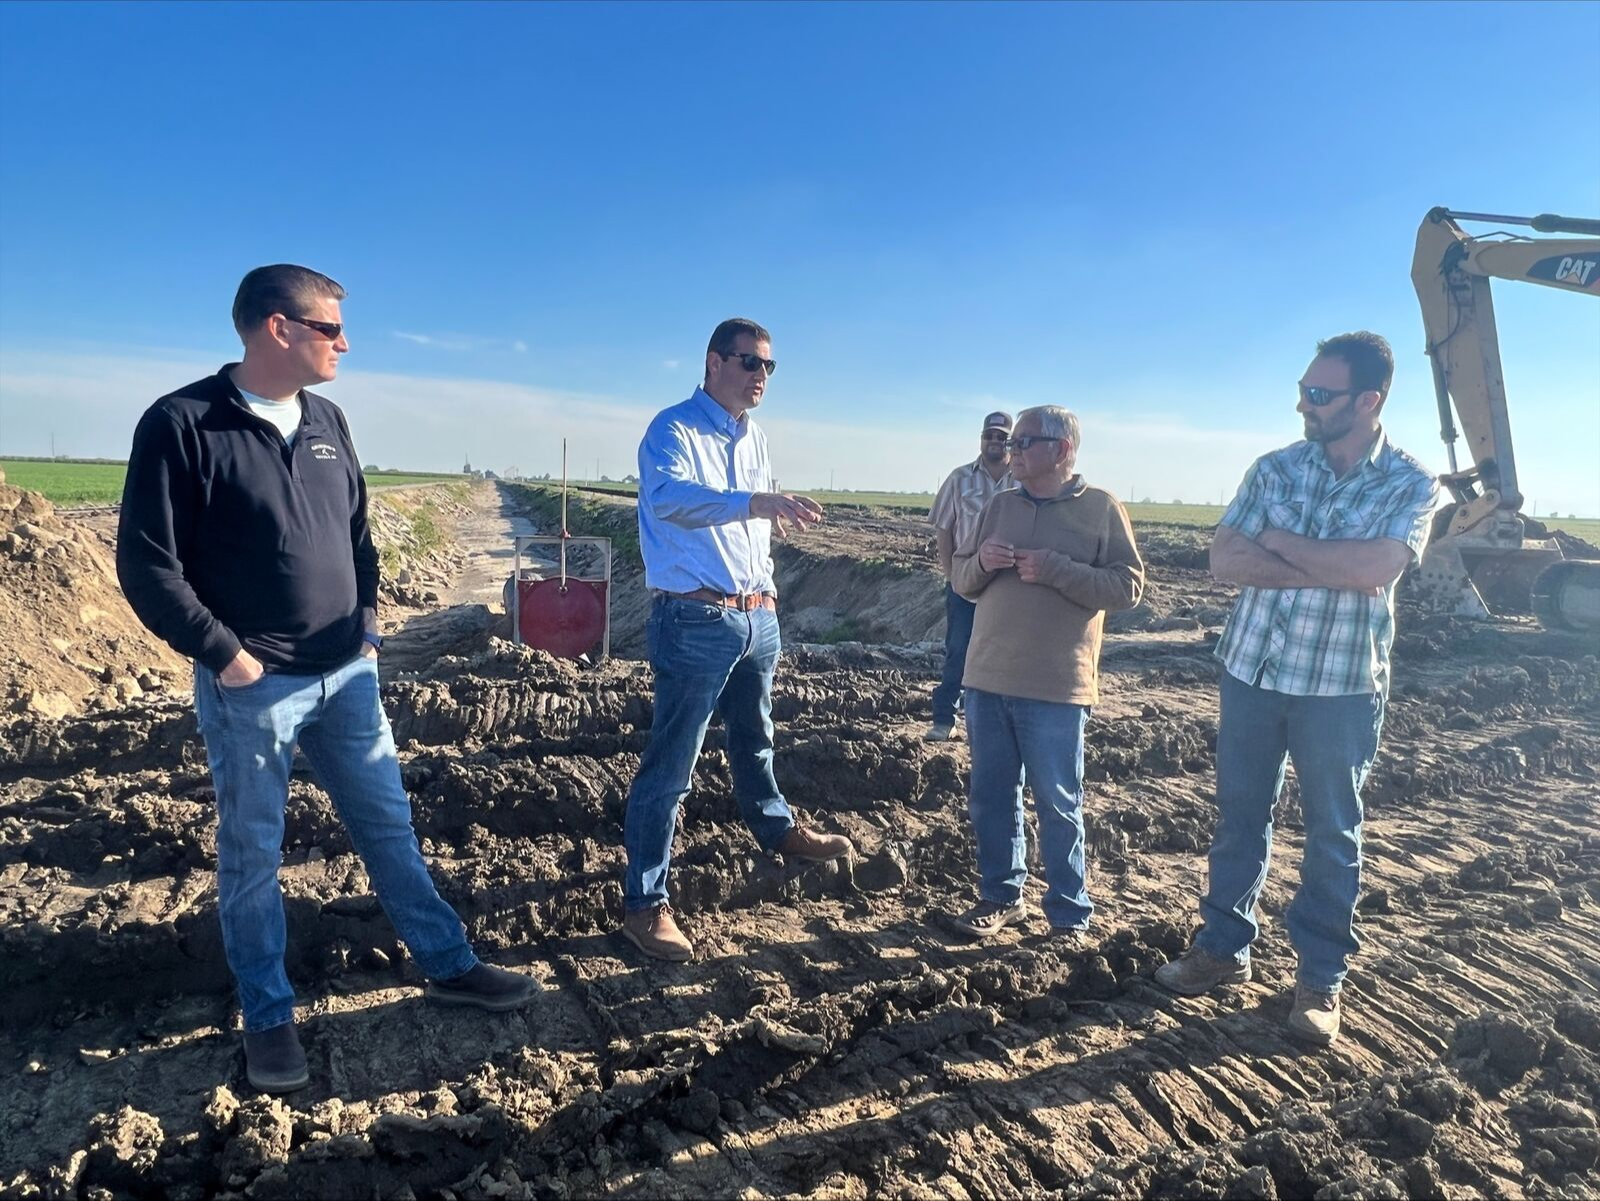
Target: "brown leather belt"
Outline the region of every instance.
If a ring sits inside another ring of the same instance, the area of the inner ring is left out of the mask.
[[[702,588],[688,593],[660,592],[663,597],[711,604],[746,612],[761,608],[776,612],[777,594],[767,592],[727,595],[708,588]]]

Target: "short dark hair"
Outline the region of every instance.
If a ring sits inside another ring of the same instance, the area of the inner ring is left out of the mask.
[[[771,342],[771,335],[764,327],[752,320],[744,318],[731,318],[721,322],[712,333],[708,346],[708,353],[715,353],[725,356],[733,352],[734,345],[741,334],[749,334],[757,341]]]
[[[1357,331],[1318,341],[1317,355],[1341,358],[1349,366],[1351,387],[1361,392],[1376,391],[1385,399],[1391,384],[1394,370],[1394,358],[1391,346],[1381,335],[1367,331]]]
[[[305,267],[289,264],[279,264],[255,268],[246,274],[237,291],[232,311],[233,324],[241,337],[256,329],[275,312],[297,318],[318,298],[341,300],[347,296],[344,288],[332,278]]]

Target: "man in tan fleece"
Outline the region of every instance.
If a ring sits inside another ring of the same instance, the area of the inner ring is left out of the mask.
[[[1034,793],[1047,887],[1042,906],[1054,932],[1083,931],[1094,909],[1085,889],[1085,838],[1082,817],[1084,728],[1090,709],[1098,700],[1098,665],[1105,611],[1134,607],[1142,595],[1145,574],[1125,509],[1109,492],[1088,486],[1075,471],[1081,431],[1076,416],[1060,406],[1039,406],[1019,413],[1010,443],[1012,475],[1019,487],[993,497],[953,561],[952,586],[977,606],[963,680],[972,763],[968,806],[977,842],[981,900],[956,920],[959,927],[981,940],[1027,917],[1022,889],[1027,879],[1022,800],[1025,779]]]

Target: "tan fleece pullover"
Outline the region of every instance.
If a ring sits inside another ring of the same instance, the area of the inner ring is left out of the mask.
[[[1109,492],[1088,486],[1077,475],[1058,498],[1036,500],[1020,488],[998,494],[985,506],[975,532],[955,551],[951,582],[957,593],[976,603],[973,634],[966,658],[963,686],[999,694],[1045,701],[1090,705],[1098,703],[1098,668],[1105,611],[1132,608],[1143,594],[1145,572],[1125,509]],[[978,547],[992,537],[1018,548],[1050,550],[1040,583],[1024,583],[1014,567],[990,573],[979,564]]]

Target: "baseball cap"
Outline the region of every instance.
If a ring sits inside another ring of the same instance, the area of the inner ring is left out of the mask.
[[[998,428],[1010,432],[1013,426],[1013,419],[1008,413],[1001,411],[996,411],[991,413],[984,419],[983,430]]]

